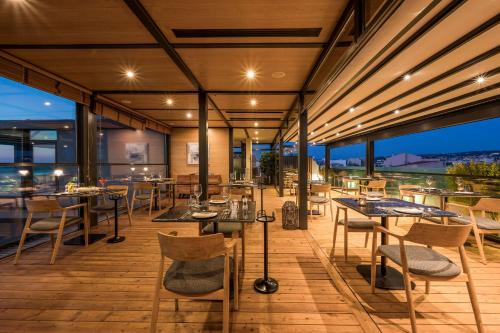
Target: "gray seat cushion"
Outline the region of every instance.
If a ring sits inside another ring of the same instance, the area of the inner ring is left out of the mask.
[[[90,210],[92,212],[100,213],[107,212],[114,212],[114,202],[105,202],[107,203],[97,205],[92,207]],[[118,210],[121,210],[119,211],[126,209],[126,208],[127,207],[122,204],[118,203]]]
[[[476,217],[476,220],[478,228],[488,230],[500,230],[500,222],[496,221],[492,219],[480,217]],[[450,221],[466,225],[471,224],[471,218],[468,216],[462,216],[460,217],[449,217]]]
[[[240,232],[242,229],[242,224],[240,223],[231,223],[227,222],[229,223],[218,223],[218,232],[227,234],[231,234],[234,231]],[[208,224],[210,225],[205,226],[202,230],[203,233],[213,233],[214,231],[214,227],[213,223]]]
[[[30,227],[31,230],[40,231],[50,231],[58,229],[61,221],[61,217],[49,217],[38,221],[31,224]],[[66,225],[71,224],[82,221],[83,220],[79,217],[66,217],[65,224]]]
[[[422,246],[409,245],[405,247],[409,271],[414,274],[438,277],[451,277],[459,275],[462,271],[460,267],[458,266],[445,256],[429,248]],[[402,265],[399,245],[379,245],[379,251],[386,256],[399,265]]]
[[[165,288],[170,291],[185,295],[203,294],[213,292],[223,288],[224,270],[224,256],[219,256],[207,260],[199,261],[174,261],[165,274],[163,282]],[[233,270],[233,261],[230,259],[230,265],[231,273]]]
[[[330,201],[329,198],[320,196],[312,196],[307,199],[313,203],[322,204],[328,203]]]
[[[150,194],[137,194],[135,197],[135,199],[140,200],[149,200],[150,198]]]
[[[374,226],[380,224],[377,222],[369,219],[363,218],[348,218],[348,224],[349,228],[370,229]],[[339,222],[341,224],[345,224],[344,219],[340,219]]]

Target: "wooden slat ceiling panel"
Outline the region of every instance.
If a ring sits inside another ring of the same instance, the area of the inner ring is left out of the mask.
[[[216,95],[212,95],[213,99],[221,110],[230,109],[248,109],[255,108],[256,110],[261,109],[289,109],[294,100],[295,96],[291,95],[244,95],[222,95],[218,94]],[[251,99],[255,99],[257,103],[256,107],[251,105]]]
[[[147,94],[110,94],[105,96],[114,100],[119,103],[126,105],[131,108],[138,110],[147,109],[163,109],[167,110],[172,109],[189,109],[198,110],[198,99],[197,95],[169,95]],[[173,100],[171,105],[167,105],[167,99]],[[210,104],[208,108],[211,108]]]
[[[168,110],[160,110],[162,111],[156,110],[152,111],[148,110],[142,110],[140,113],[148,115],[162,121],[169,123],[176,120],[184,120],[189,119],[194,120],[198,120],[198,111],[190,111]],[[208,114],[209,116],[209,120],[222,120],[218,112],[214,111],[215,110],[210,110]],[[191,118],[186,117],[190,113]]]
[[[174,43],[223,42],[326,42],[333,28],[348,0],[316,0],[312,1],[294,0],[228,0],[142,0],[143,4],[155,20],[169,40]],[[240,39],[232,38],[176,38],[171,29],[233,29],[296,28],[323,28],[318,38],[285,38],[273,37],[269,38],[256,37]]]
[[[14,1],[0,1],[0,39],[1,43],[24,44],[53,44],[58,43],[65,44],[88,43],[151,43],[155,41],[121,0],[38,0]]]
[[[171,121],[173,127],[185,127],[198,128],[198,121],[196,120],[183,120],[181,121]],[[223,128],[227,127],[225,123],[222,121],[210,120],[208,123],[209,128],[212,127]]]
[[[231,125],[234,127],[241,127],[254,128],[255,126],[255,122],[254,120],[248,121],[243,121],[239,120],[237,121],[230,121]],[[270,127],[279,128],[281,121],[258,121],[259,126],[257,127]]]
[[[124,89],[141,90],[192,90],[192,86],[162,50],[149,49],[133,50],[18,50],[8,50],[12,54],[63,77],[80,84],[92,90],[120,90]],[[137,76],[133,79],[126,79],[125,72],[129,69],[135,70]]]
[[[271,143],[276,135],[277,130],[273,129],[257,129],[259,130],[252,129],[248,129],[247,131],[250,137],[254,142],[258,139],[259,143]],[[236,146],[240,146],[240,142],[245,141],[246,139],[246,135],[245,130],[241,129],[234,129],[233,136],[233,144]]]
[[[206,89],[211,90],[299,90],[311,69],[321,50],[317,49],[303,48],[287,49],[283,48],[277,49],[178,49],[179,53]],[[248,69],[253,69],[256,73],[256,78],[252,80],[246,79],[245,74]],[[272,78],[274,72],[285,72],[285,78]]]

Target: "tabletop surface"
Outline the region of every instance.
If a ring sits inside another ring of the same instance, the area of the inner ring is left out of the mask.
[[[442,210],[438,208],[414,203],[394,198],[384,198],[379,201],[368,201],[365,206],[360,206],[357,198],[334,198],[333,200],[366,216],[371,217],[387,217],[416,216],[420,217],[424,216],[431,217],[453,217],[457,216],[455,213]],[[422,213],[412,214],[407,214],[394,211],[394,208],[403,208],[401,207],[410,208],[416,208],[421,209]]]
[[[248,182],[231,182],[229,183],[223,183],[219,184],[219,186],[224,187],[257,187],[258,185],[259,184]]]
[[[248,202],[248,212],[246,216],[243,211],[241,202],[240,200],[238,207],[238,211],[233,213],[225,214],[226,205],[208,205],[208,211],[213,211],[218,213],[216,217],[207,219],[198,219],[193,217],[192,213],[201,210],[194,210],[190,211],[188,206],[178,206],[170,208],[169,210],[153,219],[153,222],[206,222],[229,223],[254,223],[256,215],[256,204],[253,200]]]
[[[452,191],[443,189],[431,188],[433,189],[425,188],[409,188],[403,190],[407,192],[412,192],[417,194],[426,195],[430,195],[448,197],[487,197],[489,196],[479,192],[454,191]]]

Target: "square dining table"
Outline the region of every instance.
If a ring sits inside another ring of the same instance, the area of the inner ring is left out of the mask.
[[[437,217],[446,219],[450,217],[457,217],[455,213],[442,210],[438,208],[415,203],[393,198],[383,198],[377,201],[367,201],[365,205],[361,205],[358,198],[353,197],[351,198],[334,198],[332,200],[365,216],[371,218],[375,217],[380,218],[380,222],[383,227],[389,229],[389,217]],[[377,276],[376,287],[381,289],[404,290],[404,283],[402,274],[397,270],[391,267],[388,267],[385,256],[382,256],[380,265],[377,265]],[[364,278],[370,284],[370,275],[371,265],[358,265],[357,270]],[[401,207],[410,208],[416,208],[420,209],[422,213],[414,214],[405,214],[394,210]],[[388,245],[388,235],[382,232],[381,237],[381,245]]]

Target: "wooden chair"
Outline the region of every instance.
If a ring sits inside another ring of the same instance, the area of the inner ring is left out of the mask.
[[[107,188],[108,190],[120,192],[118,193],[123,196],[123,202],[126,204],[118,207],[119,211],[125,210],[126,208],[130,227],[132,224],[131,211],[128,199],[128,193],[129,189],[128,185],[108,185]],[[114,212],[115,207],[114,206],[114,201],[106,199],[107,194],[103,196],[103,201],[99,204],[90,208],[90,212],[98,214],[105,214],[108,224],[110,223],[110,217]]]
[[[157,188],[152,184],[148,182],[137,182],[133,184],[133,192],[132,201],[130,209],[132,216],[134,209],[136,200],[140,202],[140,203],[149,201],[149,216],[151,216],[152,209],[154,200],[154,198],[158,196]],[[161,203],[158,199],[159,205],[161,211]]]
[[[209,175],[208,178],[208,190],[207,194],[209,198],[214,195],[220,195],[221,193],[221,187],[219,186],[222,182],[222,176],[220,175]]]
[[[380,226],[376,226],[373,231],[373,238],[371,272],[371,292],[375,293],[376,271],[376,255],[382,255],[399,265],[402,269],[410,319],[413,333],[417,332],[415,309],[411,288],[411,280],[425,281],[425,293],[429,294],[431,281],[465,282],[467,287],[477,326],[479,332],[484,332],[476,293],[464,248],[464,244],[471,229],[471,225],[442,225],[417,223],[412,225],[407,234],[403,235],[388,230]],[[462,268],[440,253],[432,249],[433,246],[458,248],[461,260]],[[383,232],[398,239],[399,245],[382,245],[377,247],[376,241],[378,232]],[[426,246],[410,245],[405,245],[406,241],[421,244]]]
[[[341,181],[342,181],[341,186],[341,193],[346,194],[348,194],[353,191],[355,195],[358,193],[359,188],[359,184],[358,180],[351,178],[347,177],[343,177]],[[351,184],[355,184],[355,187],[352,187]]]
[[[47,199],[45,200],[27,200],[26,203],[28,211],[28,216],[22,234],[14,261],[14,264],[17,264],[19,258],[25,241],[28,234],[49,234],[50,236],[53,249],[50,264],[54,264],[63,236],[63,231],[65,227],[82,222],[82,218],[75,216],[67,216],[68,212],[75,209],[83,208],[84,214],[83,220],[84,230],[85,246],[88,246],[89,223],[88,216],[88,205],[85,203],[78,204],[67,207],[61,207],[59,203],[56,199]],[[31,222],[35,213],[47,213],[49,216],[35,222]],[[61,217],[52,215],[57,212],[62,212]],[[54,244],[54,235],[56,235],[56,239]]]
[[[375,227],[379,223],[368,218],[348,218],[348,208],[343,206],[337,206],[336,216],[334,223],[333,244],[331,252],[331,257],[333,258],[335,253],[335,249],[338,226],[340,224],[344,224],[344,259],[347,263],[348,253],[348,233],[350,232],[365,233],[365,248],[368,244],[369,235],[373,230],[374,225]],[[340,212],[343,211],[344,217],[343,219],[340,219]]]
[[[232,279],[234,291],[233,295],[233,309],[238,311],[239,301],[238,264],[237,255],[237,241],[233,239],[225,245],[223,234],[218,234],[196,237],[178,237],[176,231],[167,235],[162,233],[158,234],[161,251],[161,256],[154,295],[150,331],[152,333],[156,332],[160,298],[169,298],[175,300],[175,312],[179,309],[178,299],[203,300],[223,300],[223,333],[229,333],[230,290],[231,286],[231,267],[232,269]],[[173,259],[172,263],[166,272],[164,271],[165,258]],[[233,260],[229,257],[233,253]]]
[[[403,200],[407,199],[411,202],[415,203],[416,195],[414,192],[408,191],[408,189],[418,189],[421,187],[417,185],[399,185],[399,199]],[[397,226],[399,218],[400,217],[396,217],[395,224]],[[415,222],[417,218],[413,217],[413,222]]]
[[[360,194],[365,193],[367,193],[371,191],[379,191],[383,193],[385,198],[387,194],[386,191],[386,182],[385,178],[380,180],[375,180],[369,181],[367,185],[359,185],[359,192]]]
[[[309,208],[310,214],[312,215],[313,206],[316,205],[319,211],[319,206],[323,206],[324,217],[326,214],[326,206],[329,205],[330,209],[331,220],[333,221],[333,210],[331,194],[331,184],[312,184],[311,186],[310,195],[308,196]]]
[[[472,231],[478,247],[482,263],[487,264],[483,246],[485,234],[500,234],[500,221],[496,220],[493,215],[487,218],[487,213],[500,213],[500,198],[481,198],[475,206],[468,206],[455,203],[447,203],[446,210],[449,207],[456,207],[468,210],[469,216],[450,217],[449,220],[451,222],[468,225],[472,225]],[[477,212],[481,212],[481,216],[477,217],[474,213]]]
[[[191,175],[177,175],[176,186],[176,194],[180,196],[180,197],[185,196],[189,196],[192,192],[191,179]]]

